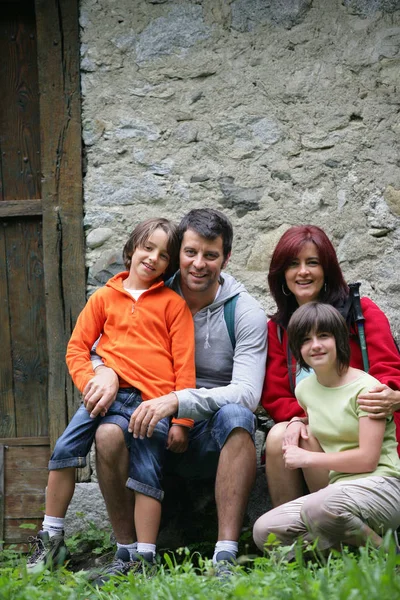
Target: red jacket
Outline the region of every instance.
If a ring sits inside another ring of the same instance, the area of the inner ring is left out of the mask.
[[[268,349],[265,382],[261,398],[262,405],[275,422],[287,421],[296,416],[305,416],[291,389],[288,372],[287,359],[287,338],[286,331],[281,329],[283,334],[281,341],[278,336],[278,327],[276,323],[270,320],[268,324]],[[364,326],[370,367],[369,373],[384,384],[395,390],[400,390],[400,356],[392,336],[388,320],[380,308],[368,298],[361,298],[361,304],[365,321]],[[363,370],[363,364],[360,346],[357,340],[350,338],[351,353],[350,366]],[[400,411],[394,414],[397,440],[400,445]]]

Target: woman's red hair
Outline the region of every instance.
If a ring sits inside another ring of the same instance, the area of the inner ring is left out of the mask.
[[[312,225],[292,226],[283,234],[276,247],[272,256],[268,277],[270,291],[277,305],[277,312],[271,317],[275,321],[286,328],[292,314],[299,307],[293,294],[286,296],[283,292],[283,286],[286,286],[285,272],[291,263],[298,255],[304,245],[308,242],[314,243],[318,251],[319,260],[324,273],[324,285],[320,293],[318,300],[338,308],[345,302],[349,291],[341,270],[334,247],[324,231],[319,227]]]

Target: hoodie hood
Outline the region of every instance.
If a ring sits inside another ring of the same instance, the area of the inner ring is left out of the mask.
[[[209,349],[212,345],[221,346],[221,327],[226,335],[228,335],[224,318],[223,309],[224,305],[230,298],[246,291],[244,285],[237,281],[229,274],[221,272],[220,279],[220,288],[216,299],[209,305],[198,311],[194,316],[196,339],[196,357],[201,352]],[[166,284],[183,297],[180,285],[180,270]],[[229,337],[227,342],[230,344]]]

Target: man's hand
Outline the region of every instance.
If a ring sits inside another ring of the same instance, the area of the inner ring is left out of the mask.
[[[189,434],[189,430],[187,427],[177,424],[173,423],[170,428],[168,436],[167,449],[175,453],[182,453],[186,451],[188,446]]]
[[[392,415],[395,411],[400,409],[400,392],[393,390],[384,384],[379,384],[367,392],[360,394],[357,401],[361,409],[369,413],[369,418],[374,419],[381,419]]]
[[[119,388],[119,380],[117,374],[110,368],[103,366],[99,366],[96,370],[93,378],[88,382],[83,391],[83,402],[91,417],[93,418],[99,415],[104,416],[107,412],[108,409],[115,399]]]
[[[288,425],[283,438],[282,447],[288,446],[290,445],[299,446],[300,443],[300,439],[308,440],[308,430],[307,426],[299,420]]]
[[[297,446],[293,445],[283,446],[283,455],[286,468],[290,469],[305,468],[310,466],[310,457],[313,453],[309,451],[302,449]]]
[[[151,437],[156,425],[162,418],[174,415],[178,409],[178,398],[172,391],[171,393],[161,397],[142,402],[138,408],[134,412],[131,417],[128,429],[129,433],[133,433],[133,438],[140,438]]]

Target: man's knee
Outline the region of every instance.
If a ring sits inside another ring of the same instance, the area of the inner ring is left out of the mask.
[[[249,409],[237,404],[227,404],[217,411],[213,420],[213,429],[219,439],[221,448],[234,431],[239,432],[239,434],[247,437],[247,433],[250,437],[254,436],[256,427],[256,420],[254,415]]]
[[[287,422],[282,422],[273,426],[269,432],[266,439],[266,455],[282,455],[282,448],[283,438],[286,430]]]
[[[118,425],[107,423],[99,426],[95,437],[97,458],[100,459],[110,458],[121,454],[121,452],[127,452],[124,435],[121,429]]]

